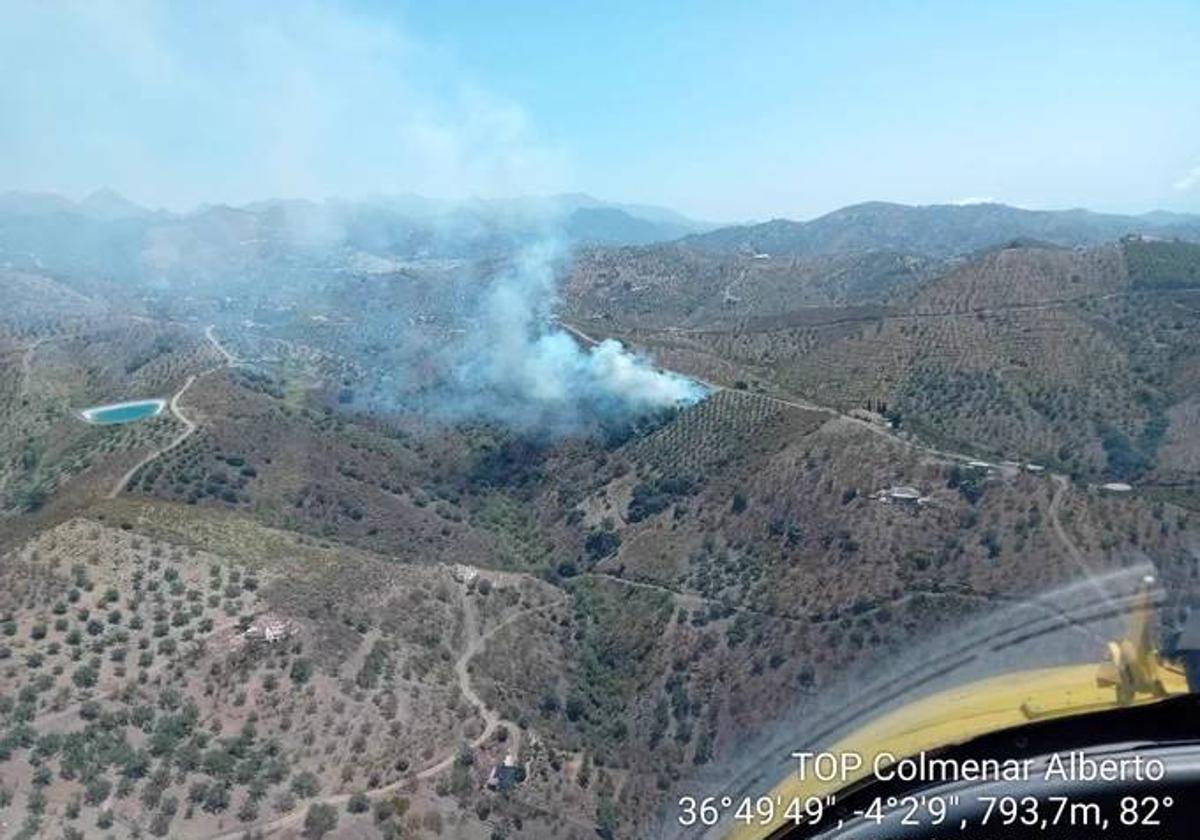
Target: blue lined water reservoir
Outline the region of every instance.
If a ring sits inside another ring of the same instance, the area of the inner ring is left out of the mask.
[[[150,399],[99,406],[85,409],[81,413],[82,417],[88,422],[100,425],[122,424],[136,421],[156,416],[162,412],[166,406],[166,399]]]

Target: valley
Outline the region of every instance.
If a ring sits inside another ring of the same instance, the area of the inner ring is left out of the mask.
[[[707,242],[585,243],[553,264],[558,303],[497,327],[490,305],[528,275],[517,250],[441,240],[435,256],[393,242],[374,253],[357,241],[314,255],[279,237],[251,255],[227,240],[271,221],[248,210],[148,222],[119,284],[89,254],[39,254],[40,263],[0,273],[13,305],[0,314],[0,567],[8,585],[0,601],[0,819],[22,836],[277,836],[613,838],[645,836],[678,791],[735,777],[758,743],[784,738],[810,705],[914,646],[1064,584],[1152,563],[1162,583],[1168,621],[1195,602],[1199,541],[1197,496],[1199,247],[1187,239],[1150,238],[1113,222],[1054,221],[1061,242],[953,240],[887,230],[863,246],[861,216],[842,234],[822,223],[831,251],[751,240],[735,229]],[[583,370],[598,389],[610,373],[648,395],[682,375],[703,394],[647,409],[551,389]],[[154,397],[168,401],[158,416],[110,426],[82,422],[81,407]],[[515,346],[541,360],[528,377],[496,374],[512,360],[489,355],[525,328],[536,334]],[[164,263],[165,240],[190,243],[191,257]]]
[[[1200,222],[1199,4],[892,3],[230,2],[0,0],[0,399],[0,840],[877,840],[1047,840],[1080,836],[1187,837],[1200,814]],[[1131,763],[1163,778],[1037,777],[1036,769]],[[952,770],[1012,763],[1036,772],[1020,779]]]

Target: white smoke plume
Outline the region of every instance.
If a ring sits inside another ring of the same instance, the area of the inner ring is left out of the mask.
[[[202,201],[250,202],[273,209],[303,260],[389,263],[411,259],[426,276],[438,256],[492,261],[508,253],[509,268],[474,278],[468,266],[446,288],[430,285],[427,299],[415,294],[389,310],[373,301],[343,313],[357,325],[350,352],[369,374],[362,403],[383,409],[412,408],[453,419],[486,419],[533,431],[568,432],[697,400],[704,388],[608,341],[586,349],[553,323],[554,281],[564,253],[552,244],[527,246],[540,237],[520,209],[537,201],[505,201],[572,188],[569,151],[545,140],[520,104],[485,89],[442,48],[421,43],[395,16],[322,0],[250,5],[229,0],[198,4],[71,0],[62,4],[16,3],[0,11],[0,66],[11,83],[0,88],[1,110],[24,117],[0,122],[0,180],[6,188],[54,189],[80,195],[105,184],[138,200],[183,211]],[[239,267],[226,277],[215,260],[199,272],[211,293],[238,295]],[[156,245],[142,252],[154,274],[190,268],[171,248]],[[316,296],[321,286],[270,265],[273,286]],[[433,245],[404,241],[413,228],[433,228]],[[412,327],[433,322],[447,329],[441,334]],[[505,246],[506,231],[521,229]],[[258,199],[306,199],[276,203]]]
[[[476,314],[473,327],[462,349],[462,359],[455,367],[447,412],[502,422],[519,428],[566,432],[697,402],[707,390],[692,379],[656,368],[649,359],[633,353],[611,338],[588,348],[552,321],[558,268],[562,260],[562,249],[550,241],[525,248],[508,268],[495,277]]]

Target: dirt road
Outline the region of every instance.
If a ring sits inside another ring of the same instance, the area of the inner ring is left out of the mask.
[[[938,449],[908,439],[899,435],[890,426],[885,426],[847,414],[836,408],[794,398],[785,398],[771,395],[741,391],[718,384],[690,374],[680,374],[687,376],[712,391],[730,391],[756,397],[780,405],[802,410],[830,414],[841,422],[850,424],[885,438],[894,443],[910,449],[914,449],[947,462],[966,462],[976,460],[975,456]],[[591,346],[597,345],[601,342],[569,323],[559,321],[558,325],[582,342]]]
[[[198,379],[225,368],[239,364],[238,360],[220,344],[213,333],[214,325],[209,325],[205,330],[205,337],[224,359],[223,363],[188,377],[178,391],[174,393],[169,402],[169,409],[174,416],[184,427],[180,433],[164,446],[150,452],[119,478],[108,494],[108,499],[116,498],[125,489],[136,474],[149,464],[183,444],[197,430],[197,424],[183,413],[180,403],[181,399]]]
[[[1062,500],[1070,485],[1067,476],[1059,474],[1052,474],[1051,479],[1055,483],[1056,488],[1048,509],[1053,531],[1068,554],[1085,575],[1093,575],[1094,571],[1086,559],[1083,553],[1067,532],[1061,521],[1060,512]]]
[[[214,334],[215,325],[210,324],[205,330],[205,336],[215,349],[224,356],[227,366],[235,366],[240,364],[240,360],[231,352],[223,346]]]
[[[22,370],[21,384],[18,395],[18,400],[22,400],[28,395],[30,388],[32,373],[32,363],[35,352],[39,347],[54,339],[46,337],[43,337],[36,340],[27,347],[22,356],[21,366]]]
[[[467,744],[472,750],[477,749],[488,741],[500,726],[507,726],[510,734],[509,751],[516,752],[519,748],[519,728],[515,723],[503,719],[497,711],[489,708],[474,688],[470,673],[470,665],[473,659],[483,651],[488,641],[500,631],[517,621],[545,607],[536,607],[517,611],[485,632],[478,630],[478,617],[468,598],[464,608],[464,635],[467,641],[454,666],[457,684],[461,692],[484,722],[484,729]],[[271,821],[244,825],[217,836],[215,840],[236,840],[251,830],[265,836],[302,823],[307,812],[306,805]],[[369,796],[376,797],[402,789],[413,781],[435,777],[452,766],[459,752],[455,750],[414,773],[408,774],[390,784],[369,790]],[[322,803],[343,809],[353,794],[341,793],[312,800],[308,805]]]

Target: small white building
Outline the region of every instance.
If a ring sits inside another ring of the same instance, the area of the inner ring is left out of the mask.
[[[872,498],[885,503],[912,504],[925,504],[927,500],[916,487],[905,485],[898,485],[890,488],[882,489],[873,494]]]
[[[460,563],[455,563],[451,570],[452,577],[457,581],[466,584],[470,584],[478,575],[478,569],[469,565]]]
[[[293,629],[291,623],[285,619],[266,617],[247,628],[243,635],[249,640],[260,640],[273,643],[283,640],[292,635]]]

